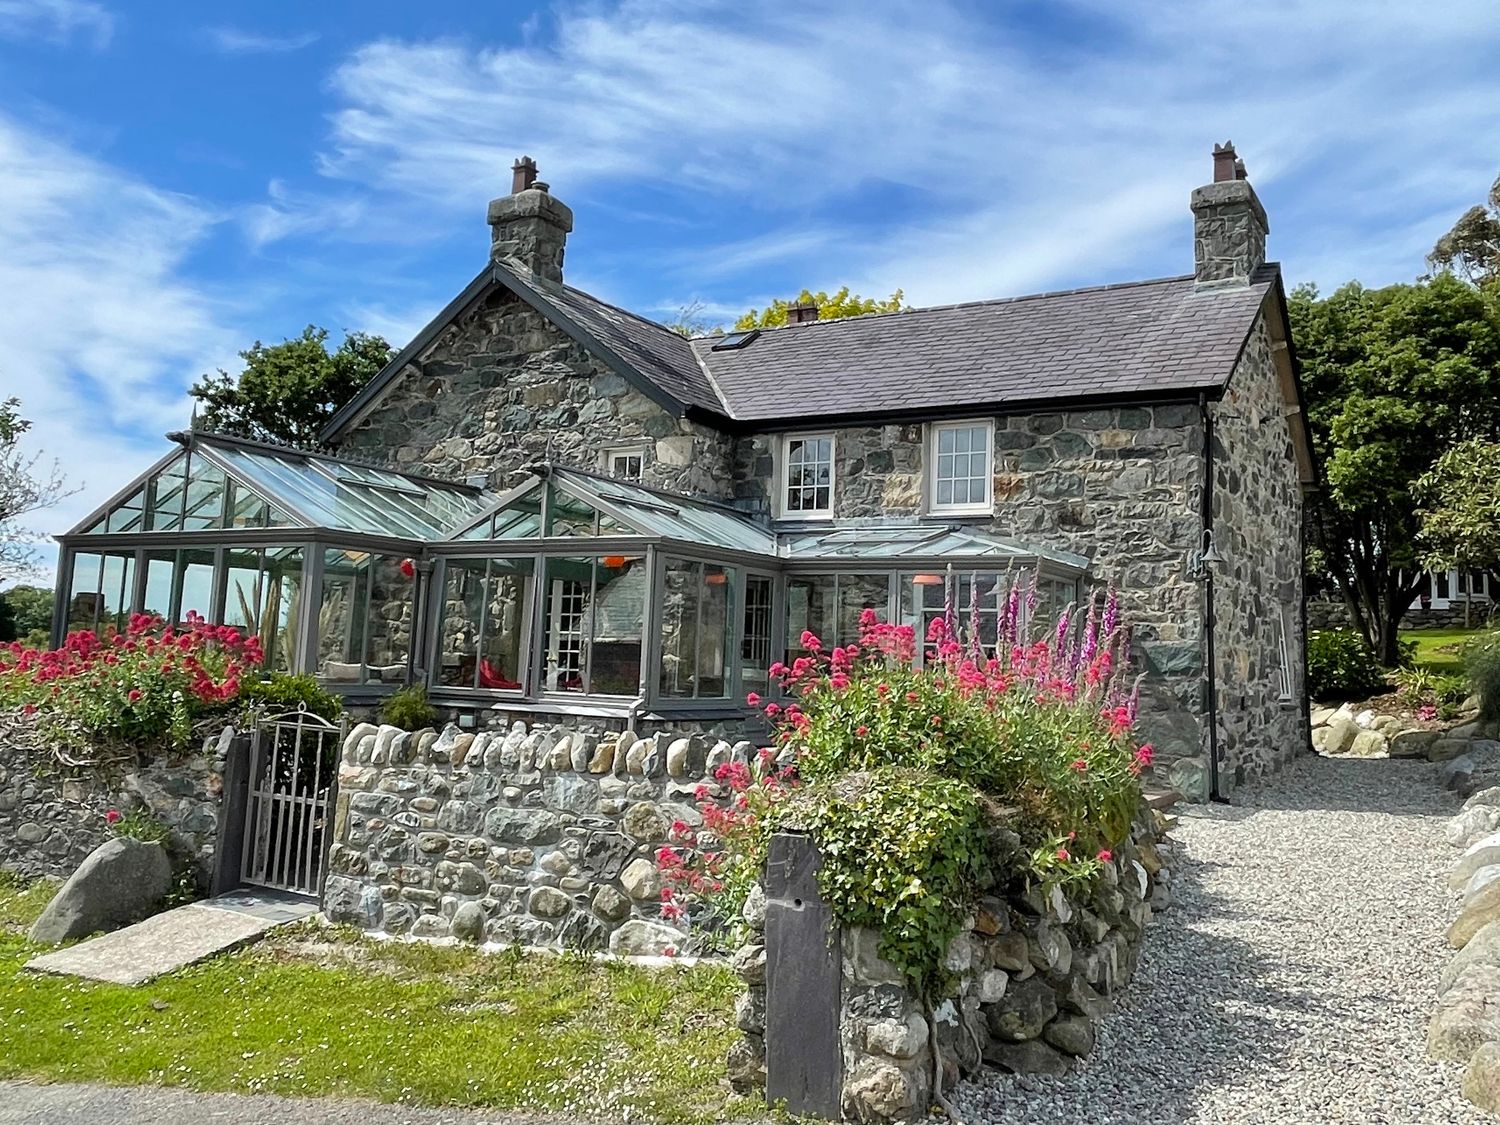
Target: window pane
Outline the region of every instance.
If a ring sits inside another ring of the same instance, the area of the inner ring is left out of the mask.
[[[193,612],[206,619],[213,613],[214,552],[210,550],[185,550],[179,553],[179,565],[175,575],[177,586],[177,619],[179,623],[185,623],[188,613]]]
[[[147,527],[151,530],[172,530],[180,527],[183,496],[186,477],[186,458],[181,458],[162,469],[150,483],[148,490],[150,498]]]
[[[249,633],[258,633],[260,622],[259,614],[261,571],[261,552],[257,550],[226,552],[226,586],[225,603],[222,619],[223,624],[237,626]]]
[[[94,530],[107,530],[113,532],[134,532],[142,529],[145,489],[139,489],[109,513],[104,528]]]
[[[550,692],[583,692],[585,688],[587,616],[594,560],[586,558],[552,558],[545,561],[546,588],[543,656],[541,674],[541,689]]]
[[[660,690],[663,696],[692,698],[697,661],[698,623],[702,586],[701,564],[664,557],[663,591],[660,623],[662,639]]]
[[[732,642],[732,591],[736,577],[734,569],[705,563],[702,574],[701,615],[698,628],[697,670],[694,695],[700,698],[717,698],[726,696],[728,687],[728,656]]]
[[[264,667],[272,671],[289,672],[297,669],[300,651],[300,619],[303,590],[303,548],[268,548],[264,553],[264,566],[260,586],[260,634],[265,660]]]
[[[486,689],[520,691],[523,687],[523,655],[526,651],[529,629],[532,579],[535,564],[531,558],[490,560],[478,677],[479,686]]]
[[[156,551],[146,553],[145,562],[146,571],[142,612],[156,615],[165,620],[172,620],[171,602],[174,585],[174,576],[177,551]]]
[[[102,560],[99,554],[81,553],[75,556],[69,594],[69,603],[67,627],[69,631],[94,629],[100,608],[101,596],[99,592]]]
[[[828,644],[833,632],[835,613],[836,580],[833,575],[795,577],[788,580],[787,591],[785,660],[789,662],[807,651],[800,647],[800,637],[804,631],[809,631]]]
[[[772,597],[772,578],[752,575],[747,578],[741,656],[742,690],[765,693],[769,687],[768,669],[771,659]]]
[[[108,629],[123,629],[127,625],[133,599],[135,566],[134,552],[127,554],[108,554],[104,556],[102,578],[100,588],[99,617],[96,628],[102,632]]]
[[[838,612],[834,639],[830,643],[845,645],[857,642],[860,634],[859,621],[864,609],[873,609],[882,621],[887,618],[890,580],[886,574],[874,575],[837,575],[837,592]]]
[[[187,531],[223,527],[226,479],[221,470],[201,458],[194,458],[191,475],[186,488],[186,511],[183,526]]]
[[[370,597],[364,659],[368,682],[397,683],[404,681],[410,649],[414,580],[401,571],[402,557],[390,555],[374,555],[370,561]]]
[[[594,599],[591,608],[591,645],[588,688],[591,693],[635,696],[640,690],[644,609],[647,595],[645,556],[603,556],[596,567]]]
[[[258,495],[234,481],[229,481],[227,485],[228,497],[228,514],[227,526],[236,528],[245,527],[261,527],[266,525],[268,516],[268,506]]]
[[[329,550],[325,552],[319,618],[318,659],[318,675],[327,681],[344,683],[361,681],[363,677],[362,658],[366,620],[366,606],[369,577],[369,554],[357,551]]]
[[[487,564],[485,560],[448,560],[445,569],[440,627],[440,658],[437,681],[446,686],[474,687],[479,685],[478,650],[484,608]]]

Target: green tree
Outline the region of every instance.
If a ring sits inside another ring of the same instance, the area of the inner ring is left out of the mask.
[[[35,544],[46,537],[22,524],[24,518],[54,506],[77,489],[67,488],[57,463],[45,464],[41,453],[26,453],[20,447],[21,438],[31,429],[31,422],[20,415],[20,401],[13,397],[0,401],[0,581],[10,580],[36,570]]]
[[[1485,204],[1471,206],[1436,243],[1427,260],[1432,268],[1456,273],[1479,285],[1500,281],[1500,176],[1490,188]]]
[[[333,353],[326,348],[327,330],[309,325],[300,336],[270,346],[258,341],[248,350],[240,353],[246,364],[242,372],[234,376],[223,370],[202,377],[189,391],[204,407],[200,422],[208,429],[250,438],[275,440],[301,444],[315,443],[325,424],[387,364],[393,351],[383,337],[350,332]]]
[[[1397,627],[1421,586],[1416,487],[1442,451],[1461,440],[1500,438],[1500,294],[1477,289],[1445,273],[1429,281],[1369,290],[1352,281],[1325,299],[1308,285],[1292,293],[1289,308],[1306,393],[1313,442],[1324,467],[1327,488],[1311,502],[1309,533],[1357,626],[1366,635],[1382,662],[1392,666],[1398,657]]]
[[[49,632],[53,613],[54,593],[52,589],[23,584],[14,586],[0,594],[0,599],[9,609],[13,618],[16,638],[24,638]]]
[[[1418,539],[1422,565],[1432,570],[1488,568],[1500,567],[1500,443],[1473,439],[1456,444],[1441,454],[1432,468],[1417,481],[1416,494],[1423,506],[1418,513],[1421,522]],[[1470,602],[1465,599],[1465,623],[1467,627]]]
[[[794,303],[811,303],[817,305],[820,320],[831,320],[876,313],[897,312],[906,310],[903,291],[898,289],[887,299],[867,298],[852,294],[846,285],[832,295],[822,291],[814,293],[804,289],[795,302],[777,299],[765,310],[751,309],[735,322],[734,329],[738,331],[786,325],[788,319],[787,310]]]

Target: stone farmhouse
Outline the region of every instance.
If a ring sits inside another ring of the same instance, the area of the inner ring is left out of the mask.
[[[923,627],[948,599],[966,608],[975,582],[989,639],[1006,573],[1034,572],[1048,615],[1108,582],[1119,585],[1145,687],[1147,724],[1163,760],[1188,759],[1175,773],[1227,789],[1308,743],[1303,679],[1302,494],[1315,483],[1278,265],[1265,260],[1268,219],[1231,146],[1215,146],[1212,182],[1192,191],[1193,270],[1183,276],[821,322],[814,307],[793,307],[788,326],[690,339],[565,284],[564,255],[574,216],[522,158],[510,194],[489,204],[490,252],[481,271],[326,428],[324,451],[290,449],[201,432],[176,433],[170,453],[63,538],[56,631],[113,624],[134,609],[180,620],[190,611],[260,632],[274,667],[314,673],[358,704],[413,681],[463,721],[553,720],[595,729],[744,721],[746,692],[766,690],[768,665],[796,655],[804,628],[834,643],[852,639],[863,608]]]

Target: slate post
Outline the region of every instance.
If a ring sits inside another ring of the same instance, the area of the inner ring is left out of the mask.
[[[249,785],[251,735],[247,732],[235,732],[226,751],[222,778],[223,784],[210,895],[215,896],[233,891],[240,886]]]
[[[766,1043],[767,1099],[773,1104],[783,1099],[789,1113],[838,1121],[841,1109],[842,1057],[839,1028],[842,999],[842,984],[839,927],[830,909],[820,898],[816,878],[822,859],[807,836],[779,832],[770,841],[766,877]]]

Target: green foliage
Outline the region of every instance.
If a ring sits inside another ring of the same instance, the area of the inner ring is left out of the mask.
[[[249,679],[241,682],[236,702],[237,707],[255,706],[268,715],[294,712],[302,708],[331,722],[337,722],[343,713],[343,701],[339,696],[324,689],[313,676],[276,673],[268,679]]]
[[[1460,440],[1500,438],[1500,294],[1474,288],[1445,273],[1427,282],[1369,290],[1352,281],[1324,299],[1309,285],[1296,289],[1288,304],[1308,405],[1311,437],[1328,485],[1310,509],[1312,535],[1333,580],[1353,606],[1357,625],[1384,664],[1395,664],[1397,624],[1420,590],[1416,485],[1442,451]]]
[[[1405,667],[1397,670],[1394,677],[1400,697],[1405,704],[1414,707],[1426,701],[1433,695],[1437,677],[1430,669],[1419,667]]]
[[[77,490],[67,488],[56,462],[47,467],[39,453],[27,454],[20,449],[20,440],[31,430],[31,422],[20,415],[20,400],[12,397],[0,401],[0,582],[38,570],[34,545],[46,538],[20,522],[27,516],[52,507]]]
[[[390,345],[379,336],[351,332],[332,354],[326,349],[327,330],[309,325],[300,336],[269,346],[259,341],[241,354],[246,366],[236,377],[221,369],[214,375],[204,375],[189,391],[204,406],[201,422],[208,429],[247,437],[305,444],[316,442],[326,423],[384,367],[393,353]]]
[[[876,313],[899,312],[906,309],[903,292],[898,288],[888,299],[864,298],[852,293],[846,285],[831,295],[824,291],[813,293],[805,288],[794,303],[777,298],[764,310],[751,309],[735,322],[734,329],[740,331],[756,328],[785,326],[788,321],[788,308],[793,304],[815,304],[819,311],[819,320],[833,320]]]
[[[1500,177],[1497,177],[1488,194],[1485,204],[1473,206],[1460,217],[1449,231],[1439,238],[1427,260],[1432,268],[1452,271],[1481,286],[1500,279]]]
[[[1380,666],[1364,637],[1353,629],[1313,631],[1307,643],[1307,682],[1310,695],[1316,700],[1351,699],[1365,698],[1383,691],[1386,685]]]
[[[439,715],[427,698],[426,688],[421,685],[411,685],[397,690],[385,699],[380,708],[381,722],[410,731],[414,731],[434,725]]]
[[[1471,693],[1471,687],[1467,677],[1460,674],[1435,675],[1432,688],[1434,698],[1440,707],[1445,704],[1457,705],[1463,703]]]
[[[110,829],[114,835],[150,843],[165,845],[170,839],[170,828],[141,806],[111,820]]]
[[[811,787],[797,802],[797,818],[816,842],[824,860],[819,876],[820,891],[833,910],[845,923],[879,929],[881,954],[923,990],[937,993],[950,983],[942,961],[948,945],[961,929],[968,904],[994,883],[998,830],[986,811],[984,797],[971,784],[900,766],[883,766],[865,773]]]
[[[10,640],[23,639],[50,632],[54,599],[53,589],[29,585],[17,585],[0,594],[0,598],[12,614],[15,632],[13,636],[7,637],[0,633],[0,640]]]
[[[1417,481],[1415,492],[1424,507],[1418,512],[1421,522],[1419,538],[1422,566],[1432,570],[1489,568],[1500,565],[1500,442],[1472,439],[1458,443],[1442,453],[1432,468]]]
[[[1500,630],[1482,635],[1465,646],[1462,656],[1465,673],[1470,684],[1480,698],[1480,712],[1482,717],[1488,720],[1500,720]]]

